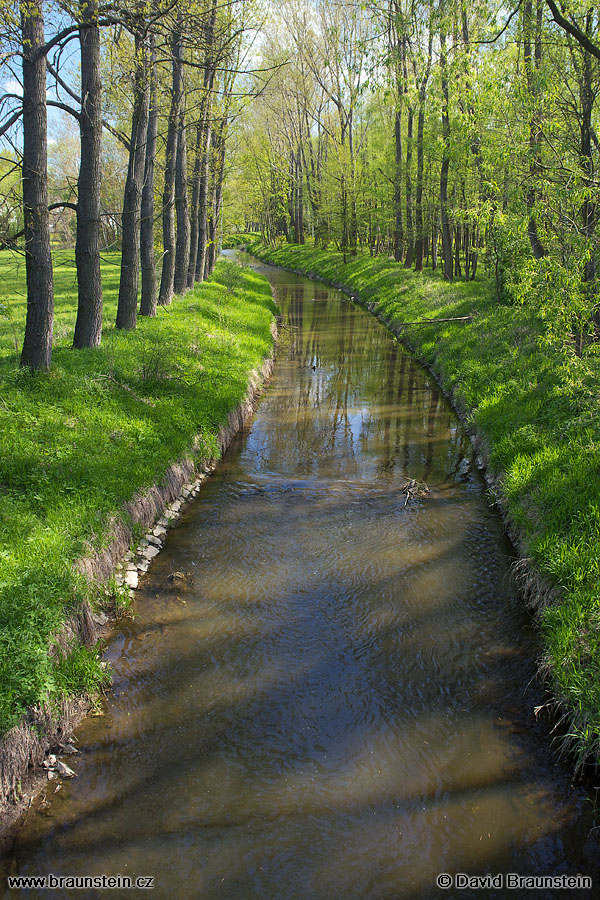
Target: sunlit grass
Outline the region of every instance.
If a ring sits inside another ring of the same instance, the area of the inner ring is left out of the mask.
[[[105,308],[103,341],[100,350],[71,350],[76,305],[73,257],[68,253],[57,254],[55,273],[56,323],[51,374],[34,374],[19,368],[15,345],[21,346],[25,314],[23,261],[5,252],[0,254],[0,461],[0,733],[13,724],[26,708],[48,698],[88,688],[97,676],[90,656],[79,651],[67,662],[49,652],[49,639],[89,589],[75,573],[72,564],[81,555],[108,542],[107,522],[134,494],[161,480],[170,463],[190,452],[195,435],[200,435],[200,456],[214,454],[218,429],[245,394],[249,372],[259,366],[272,347],[270,327],[275,308],[267,280],[251,271],[221,260],[211,279],[160,311],[155,319],[140,319],[136,332],[119,332],[114,328],[119,272],[119,255],[107,254],[102,265]]]
[[[349,257],[346,265],[338,252],[316,250],[313,246],[284,245],[274,248],[253,244],[250,251],[280,265],[316,274],[360,292],[362,301],[374,305],[394,326],[421,318],[475,315],[472,321],[410,328],[407,333],[413,346],[439,376],[444,386],[483,438],[488,450],[489,468],[497,478],[508,512],[522,539],[522,552],[534,562],[536,568],[557,590],[560,600],[539,614],[544,656],[556,697],[562,702],[569,722],[567,743],[580,759],[600,757],[600,418],[598,414],[599,362],[592,356],[582,361],[543,340],[546,327],[530,307],[501,305],[494,298],[488,281],[445,283],[438,273],[415,274],[386,258]]]

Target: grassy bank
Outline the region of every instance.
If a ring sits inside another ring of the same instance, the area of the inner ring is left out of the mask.
[[[21,344],[25,313],[24,265],[6,252],[0,254],[0,551],[0,734],[12,726],[29,706],[94,688],[102,676],[94,653],[74,646],[67,656],[52,646],[52,638],[68,616],[93,591],[72,567],[77,558],[106,546],[110,516],[123,517],[122,506],[136,493],[160,481],[171,462],[190,452],[195,435],[200,435],[200,457],[215,455],[217,431],[246,393],[249,372],[260,365],[272,346],[271,323],[275,308],[267,280],[230,262],[220,261],[211,279],[160,311],[156,319],[140,319],[137,331],[125,333],[114,330],[119,272],[119,255],[107,254],[102,265],[105,306],[105,329],[101,349],[73,351],[71,345],[76,309],[75,271],[72,254],[57,254],[55,273],[56,317],[53,365],[49,375],[20,370],[15,347]]]
[[[524,569],[542,577],[528,580],[537,600],[544,658],[542,663],[565,718],[562,724],[565,745],[576,752],[578,761],[600,758],[600,594],[599,571],[600,523],[600,419],[598,415],[599,357],[576,358],[567,346],[548,341],[549,326],[532,307],[498,304],[487,281],[445,283],[437,274],[415,274],[386,259],[357,256],[344,264],[341,253],[285,244],[274,249],[255,243],[249,251],[275,264],[314,274],[347,287],[394,328],[421,318],[445,318],[475,315],[471,321],[442,323],[426,327],[409,327],[402,333],[431,368],[482,441],[487,462],[522,553],[529,563]]]

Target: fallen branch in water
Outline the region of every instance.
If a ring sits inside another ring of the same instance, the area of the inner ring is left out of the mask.
[[[417,481],[414,479],[409,479],[400,490],[400,493],[406,495],[404,506],[406,506],[411,499],[416,498],[422,498],[430,494],[430,490],[426,483]]]

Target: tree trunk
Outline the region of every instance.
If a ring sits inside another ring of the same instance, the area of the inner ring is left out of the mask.
[[[98,347],[101,341],[103,300],[100,266],[100,197],[101,175],[102,99],[102,87],[100,73],[100,31],[98,25],[98,0],[81,0],[79,8],[81,25],[79,33],[81,52],[81,93],[82,101],[79,119],[81,153],[78,180],[76,258],[78,293],[78,305],[73,344],[75,348]]]
[[[354,151],[353,120],[353,111],[351,109],[348,115],[348,140],[350,171],[350,211],[348,233],[349,247],[351,255],[355,256],[357,253],[357,244],[358,228],[357,215],[356,192],[356,167]]]
[[[122,219],[122,255],[116,327],[122,329],[135,329],[137,321],[137,301],[139,280],[141,199],[144,177],[149,106],[148,54],[142,38],[138,35],[135,40],[136,58],[134,88],[134,102],[129,160],[124,199]]]
[[[195,277],[196,281],[200,282],[204,281],[206,266],[207,242],[208,230],[207,226],[208,220],[209,187],[210,177],[210,166],[212,135],[211,112],[210,102],[207,112],[206,136],[201,169],[198,207],[198,227],[197,250]]]
[[[159,113],[156,96],[157,82],[157,71],[154,46],[154,36],[151,36],[152,60],[149,112],[146,147],[144,182],[142,194],[140,243],[141,249],[141,291],[140,314],[146,316],[155,316],[157,308],[157,283],[154,241],[154,225],[155,207],[154,200],[155,178],[155,164]]]
[[[207,50],[203,83],[204,92],[200,109],[196,135],[196,150],[194,167],[190,224],[190,254],[187,278],[187,287],[191,288],[196,280],[202,281],[204,272],[207,210],[206,206],[210,156],[212,95],[215,74],[214,37],[214,28],[216,17],[216,0],[213,0],[205,32],[206,46]]]
[[[298,231],[297,227],[296,214],[295,189],[295,157],[293,152],[290,152],[288,164],[288,194],[287,199],[289,222],[290,220],[290,235],[292,240],[297,243]]]
[[[394,184],[394,203],[395,217],[394,240],[394,258],[397,262],[402,259],[403,243],[404,239],[403,230],[402,207],[402,108],[399,106],[395,113],[394,128],[395,126],[395,161]],[[398,97],[398,103],[400,103],[400,97]]]
[[[427,64],[420,83],[419,94],[419,105],[417,131],[417,162],[415,223],[416,227],[415,248],[415,271],[422,271],[426,237],[424,227],[423,202],[424,160],[424,130],[425,104],[428,80],[430,76],[433,38],[431,24],[429,28]]]
[[[443,97],[442,114],[443,146],[440,176],[440,202],[442,233],[442,250],[444,261],[444,279],[452,280],[453,267],[452,246],[447,202],[448,190],[448,177],[450,161],[450,133],[448,79],[446,53],[446,36],[445,31],[440,29],[440,62],[442,93]]]
[[[302,155],[300,146],[299,145],[296,156],[296,173],[297,195],[297,219],[298,235],[297,240],[299,244],[305,244],[304,229],[303,204],[303,176]]]
[[[584,183],[588,191],[583,202],[581,212],[583,233],[588,242],[588,254],[584,267],[584,280],[590,290],[596,278],[596,249],[593,245],[597,222],[597,206],[593,197],[598,194],[594,190],[595,185],[594,174],[594,162],[592,145],[593,129],[593,114],[595,94],[593,84],[593,63],[590,53],[583,50],[582,70],[580,77],[581,119],[581,134],[580,147],[581,163],[584,175]],[[593,16],[589,11],[586,17],[586,33],[589,37],[593,32]],[[596,317],[600,323],[600,316],[597,312]]]
[[[201,225],[200,218],[201,214],[200,210],[203,180],[204,181],[203,204],[203,229],[205,235],[206,223],[206,180],[208,176],[208,154],[207,149],[209,105],[209,99],[208,94],[203,100],[196,132],[196,145],[192,189],[192,195],[190,217],[190,253],[187,278],[187,287],[191,288],[194,284],[198,264],[200,229]],[[205,243],[205,236],[202,242]]]
[[[186,288],[190,249],[190,227],[188,203],[187,154],[187,145],[185,121],[185,109],[181,109],[178,128],[179,132],[177,144],[176,171],[176,191],[175,202],[177,230],[174,283],[174,291],[178,294],[183,293]]]
[[[21,5],[21,18],[23,49],[23,137],[22,182],[26,260],[27,306],[25,333],[20,365],[36,370],[48,370],[51,362],[54,300],[52,262],[50,248],[47,172],[46,57],[37,53],[45,40],[42,0],[28,0]]]
[[[405,175],[406,191],[406,251],[404,264],[405,268],[410,268],[413,262],[414,240],[412,210],[412,174],[411,170],[412,162],[413,122],[414,114],[413,107],[409,105],[408,109],[407,130],[406,153],[406,171]]]
[[[424,153],[423,143],[424,121],[424,104],[420,101],[418,116],[417,145],[417,161],[416,194],[415,222],[416,228],[415,251],[415,271],[422,271],[423,267],[424,247],[423,195]]]
[[[207,275],[213,272],[219,248],[218,232],[219,228],[222,203],[222,193],[225,165],[225,131],[228,124],[224,118],[215,142],[215,167],[212,210],[209,231],[209,244],[207,252]]]
[[[174,32],[172,43],[172,93],[168,124],[162,212],[163,242],[163,256],[159,300],[159,305],[169,305],[172,299],[175,264],[175,217],[174,213],[176,160],[177,154],[178,125],[182,99],[182,79],[183,47],[180,33]]]
[[[524,64],[530,101],[533,105],[529,121],[529,181],[526,201],[529,212],[528,234],[533,254],[537,260],[545,256],[545,248],[540,238],[535,213],[537,183],[540,169],[539,159],[541,150],[542,133],[539,95],[538,74],[541,62],[541,37],[542,25],[541,14],[542,4],[538,1],[538,11],[534,37],[534,55],[532,59],[532,45],[531,41],[533,25],[532,0],[525,0],[523,11]]]

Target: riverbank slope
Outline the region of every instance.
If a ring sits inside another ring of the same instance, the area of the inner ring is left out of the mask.
[[[429,366],[467,426],[486,467],[491,486],[522,560],[516,568],[524,592],[535,609],[544,653],[540,665],[554,699],[552,712],[562,717],[557,731],[561,748],[573,752],[576,765],[598,761],[600,752],[600,598],[598,549],[600,541],[600,420],[597,413],[600,367],[596,357],[577,358],[565,348],[547,341],[548,325],[528,306],[499,304],[486,280],[446,282],[435,273],[416,274],[389,260],[362,255],[344,261],[341,253],[297,245],[281,245],[275,248],[254,241],[247,250],[267,262],[319,278],[341,288],[376,315]],[[437,324],[404,325],[436,318]]]
[[[164,504],[174,501],[181,489],[207,461],[219,457],[260,385],[273,349],[274,304],[267,280],[226,260],[219,262],[212,277],[148,319],[140,319],[136,332],[119,332],[114,328],[119,268],[118,254],[107,254],[103,260],[105,319],[102,348],[76,351],[70,348],[75,314],[74,269],[71,254],[57,254],[55,270],[56,318],[52,371],[39,375],[19,368],[17,351],[24,314],[24,269],[7,253],[1,253],[0,268],[4,294],[0,335],[0,792],[0,804],[17,801],[25,771],[56,738],[67,731],[81,713],[79,699],[94,692],[106,678],[93,642],[105,617],[102,608],[114,613],[129,593],[109,578],[115,561],[142,536]]]

